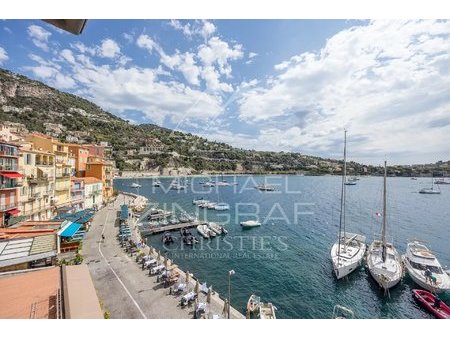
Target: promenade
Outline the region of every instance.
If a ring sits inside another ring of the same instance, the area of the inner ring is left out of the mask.
[[[100,301],[103,305],[103,309],[110,313],[111,318],[158,318],[162,319],[171,318],[194,318],[194,303],[181,309],[180,302],[181,296],[169,295],[169,288],[164,288],[162,283],[157,282],[157,276],[149,276],[148,270],[143,271],[135,260],[135,256],[131,256],[124,251],[116,237],[118,230],[116,226],[116,217],[121,205],[132,200],[132,196],[119,195],[116,201],[98,211],[93,220],[92,226],[83,243],[83,251],[84,261],[88,266]],[[224,303],[217,294],[213,294],[209,306],[211,313],[222,315]],[[232,308],[231,313],[231,318],[245,318],[242,314]],[[140,239],[134,224],[132,224],[134,240]],[[199,293],[199,302],[206,302],[206,295]],[[195,287],[195,281],[191,278],[189,287],[192,291]],[[143,250],[148,254],[150,249],[147,247]],[[102,233],[105,237],[103,242],[101,238]],[[179,270],[181,275],[185,276],[184,272]],[[165,259],[161,256],[161,262]]]

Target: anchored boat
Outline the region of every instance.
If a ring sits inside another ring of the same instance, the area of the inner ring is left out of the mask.
[[[374,240],[368,249],[367,264],[370,274],[384,290],[387,290],[398,284],[401,280],[403,275],[403,269],[401,257],[392,243],[388,243],[386,239],[386,206],[387,202],[386,191],[386,178],[387,174],[386,165],[386,160],[384,166],[383,212],[382,231],[382,236],[381,240]]]
[[[358,266],[360,266],[366,250],[365,237],[361,235],[347,232],[346,229],[346,219],[345,215],[346,209],[346,163],[346,137],[347,131],[344,132],[344,165],[341,186],[341,196],[340,217],[338,239],[333,245],[331,249],[331,258],[333,266],[333,270],[337,279],[343,278],[352,272],[355,271]]]
[[[249,228],[261,226],[261,223],[257,221],[253,220],[250,220],[246,221],[240,222],[240,225],[244,228]]]
[[[415,240],[407,244],[406,254],[403,256],[403,260],[406,270],[413,281],[423,288],[429,291],[439,293],[450,291],[450,276],[443,270],[441,265],[435,256],[428,247],[424,245],[424,242]]]
[[[441,319],[450,319],[450,307],[445,303],[438,298],[433,294],[427,291],[423,290],[414,289],[412,291],[414,297],[420,304],[422,306],[427,310],[433,314],[436,318]]]

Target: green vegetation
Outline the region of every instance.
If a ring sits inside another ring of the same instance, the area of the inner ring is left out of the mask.
[[[82,142],[91,143],[103,141],[109,142],[114,148],[113,156],[118,170],[161,170],[168,167],[177,168],[191,168],[194,173],[206,171],[213,173],[231,173],[235,172],[260,174],[269,173],[279,173],[290,174],[301,173],[312,175],[340,174],[342,165],[341,161],[321,158],[293,152],[276,152],[247,150],[233,147],[224,143],[211,141],[195,135],[175,131],[152,124],[133,125],[83,98],[51,88],[40,82],[0,69],[0,101],[3,105],[0,109],[0,121],[8,121],[24,124],[28,130],[46,133],[65,141],[67,136],[76,137]],[[428,175],[433,174],[437,176],[450,173],[450,162],[439,162],[435,165],[415,167],[411,166],[397,166],[388,168],[388,174],[399,176]],[[130,155],[126,151],[144,146],[147,139],[158,139],[164,147],[164,152],[147,155]],[[349,175],[380,175],[383,168],[351,162],[348,165]],[[55,125],[59,132],[52,130]]]

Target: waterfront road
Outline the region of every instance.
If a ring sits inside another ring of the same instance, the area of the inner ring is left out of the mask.
[[[131,257],[125,253],[116,238],[118,229],[115,225],[117,212],[124,201],[131,199],[122,195],[116,201],[98,211],[93,219],[92,226],[83,243],[82,253],[84,261],[88,265],[99,299],[103,306],[103,310],[110,313],[111,318],[193,318],[194,305],[186,307],[182,309],[179,304],[179,297],[169,295],[169,289],[164,288],[156,281],[156,277],[150,276],[142,270],[135,261],[135,257]],[[101,238],[103,232],[105,238],[103,242]]]

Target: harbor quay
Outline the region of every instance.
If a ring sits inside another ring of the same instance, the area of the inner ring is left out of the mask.
[[[172,291],[173,287],[165,287],[157,275],[150,276],[148,270],[142,270],[141,265],[137,263],[136,254],[132,255],[126,252],[117,239],[118,228],[117,215],[122,204],[128,204],[137,196],[132,194],[119,194],[117,199],[98,211],[93,220],[92,227],[83,243],[83,253],[85,261],[89,268],[96,291],[104,312],[112,318],[143,319],[167,319],[172,318],[185,319],[194,318],[196,303],[206,303],[210,317],[219,318],[227,318],[226,305],[224,299],[217,293],[213,291],[208,302],[207,295],[199,291],[197,301],[182,307],[180,303],[183,295],[198,288],[197,281],[194,274],[190,273],[188,278],[184,272],[172,263],[172,270],[179,274],[184,282],[188,279],[186,291],[175,295]],[[158,260],[161,264],[167,260],[160,254],[147,245],[142,245],[141,252]],[[138,230],[135,220],[131,220],[130,225],[132,229],[132,240],[138,243],[144,243]],[[238,311],[231,306],[230,319],[241,319],[246,318]]]

